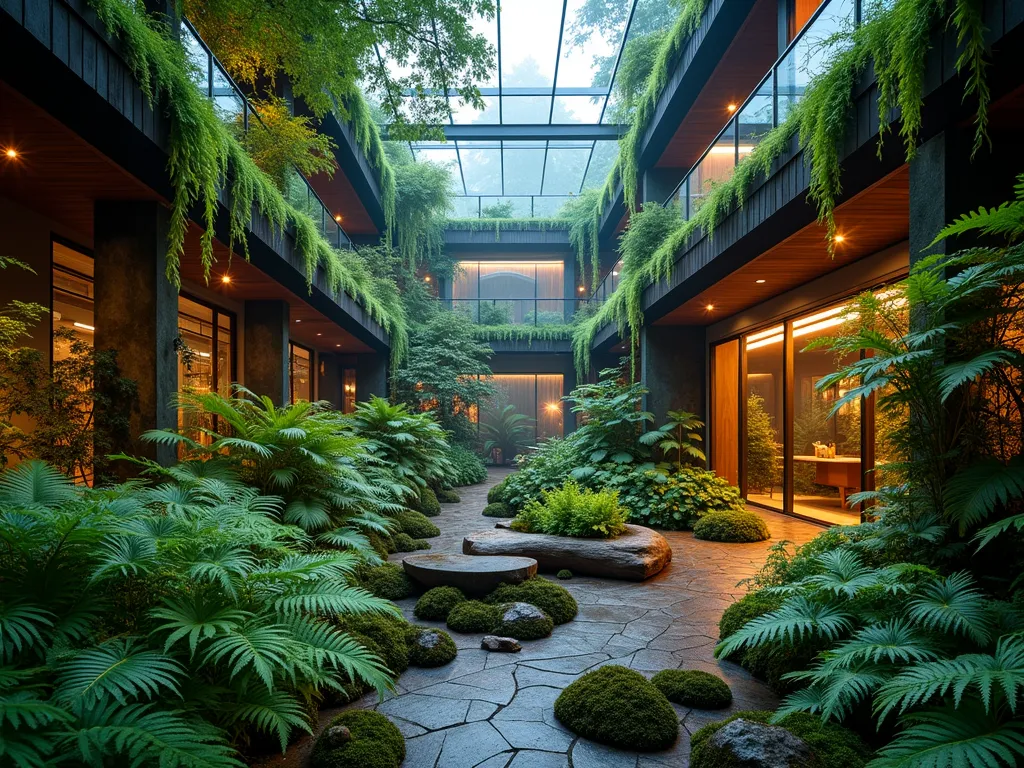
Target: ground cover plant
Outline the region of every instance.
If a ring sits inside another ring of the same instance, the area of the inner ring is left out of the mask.
[[[335,716],[321,734],[314,745],[310,758],[313,768],[399,768],[406,755],[405,740],[398,728],[383,715],[371,710],[350,710]],[[338,732],[341,728],[348,729],[348,738],[342,737]]]
[[[578,612],[578,605],[570,593],[563,587],[539,576],[535,576],[518,584],[502,584],[485,598],[485,602],[495,604],[514,602],[523,602],[531,604],[541,609],[552,618],[555,624],[563,624],[575,618]]]
[[[490,633],[499,622],[498,607],[474,600],[467,600],[458,603],[449,611],[446,621],[449,629],[461,633]]]
[[[530,533],[543,533],[562,536],[612,538],[625,531],[625,514],[618,502],[618,494],[613,491],[592,491],[588,489],[581,489],[575,481],[569,479],[562,488],[549,491],[542,491],[540,501],[530,501],[512,521],[511,526],[513,530]]]
[[[447,586],[439,586],[427,590],[418,600],[414,609],[414,614],[418,619],[430,621],[445,621],[453,608],[466,600],[465,595],[458,588]]]
[[[710,512],[700,517],[694,525],[693,530],[695,538],[711,541],[738,543],[760,542],[771,537],[767,525],[761,516],[754,512],[743,509]]]
[[[709,673],[698,670],[663,670],[652,677],[651,682],[672,702],[686,706],[704,709],[717,709],[727,707],[732,701],[732,694],[730,688],[721,678]]]

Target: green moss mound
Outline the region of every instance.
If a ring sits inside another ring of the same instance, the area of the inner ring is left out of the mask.
[[[501,502],[495,502],[487,504],[482,513],[484,516],[496,518],[512,518],[516,516],[515,511],[505,503]]]
[[[505,494],[507,493],[509,484],[509,476],[506,476],[503,480],[488,490],[487,499],[489,504],[497,503],[505,501]]]
[[[396,563],[384,563],[384,564],[366,569],[365,575],[361,582],[362,586],[374,595],[381,598],[391,600],[399,600],[409,596],[412,590],[412,585],[402,566]]]
[[[428,668],[442,666],[452,661],[457,656],[457,648],[450,635],[442,630],[438,629],[412,626],[406,630],[405,637],[409,652],[408,662],[411,666]],[[430,638],[423,638],[426,634]]]
[[[720,709],[730,705],[733,697],[729,687],[720,677],[700,670],[665,670],[654,675],[651,681],[670,701],[681,705],[703,709]]]
[[[561,580],[569,580],[573,578],[573,575],[571,571],[567,569],[562,569],[557,572],[556,577]]]
[[[466,601],[465,595],[458,588],[447,586],[439,586],[431,589],[424,593],[417,602],[414,611],[416,617],[425,621],[445,621],[453,608],[457,605]]]
[[[437,500],[441,503],[458,503],[462,500],[458,493],[451,489],[440,489],[435,493]]]
[[[478,601],[467,600],[456,605],[449,613],[447,617],[447,627],[453,631],[461,633],[488,633],[493,631],[500,619],[497,607]]]
[[[430,543],[424,539],[415,539],[403,532],[396,534],[393,538],[395,548],[397,552],[410,552],[420,550],[431,549]]]
[[[382,559],[386,560],[389,554],[396,552],[396,546],[392,536],[371,531],[366,533],[371,546],[374,550]]]
[[[821,768],[864,768],[871,755],[871,750],[854,732],[835,723],[821,721],[817,716],[804,713],[795,713],[786,716],[776,723],[807,743],[814,753]],[[736,763],[731,754],[713,748],[707,743],[713,734],[728,723],[740,718],[750,721],[769,724],[773,713],[769,711],[741,711],[721,721],[709,724],[695,732],[691,738],[690,768],[735,768]]]
[[[313,747],[310,760],[311,768],[398,768],[405,757],[405,741],[398,728],[383,715],[372,710],[351,710],[342,713],[332,719]],[[333,726],[343,726],[349,729],[352,740],[338,747],[331,748],[326,732]]]
[[[401,531],[415,539],[423,539],[435,537],[441,534],[438,527],[429,520],[427,516],[419,512],[412,510],[404,510],[395,516],[397,522]]]
[[[419,511],[424,515],[428,517],[434,517],[440,514],[441,510],[439,501],[434,491],[430,487],[425,487],[420,489],[419,498]]]
[[[784,600],[783,596],[769,594],[763,591],[750,592],[727,608],[724,612],[719,622],[720,641],[726,639],[744,626],[753,619],[779,608]]]
[[[403,619],[395,615],[365,614],[361,615],[346,616],[339,624],[346,630],[368,638],[377,646],[375,650],[389,669],[397,675],[405,671],[409,663],[409,650],[405,638],[409,624]]]
[[[554,714],[560,722],[575,733],[585,738],[625,750],[654,751],[668,748],[677,740],[679,727],[677,716],[668,700],[651,682],[638,672],[618,665],[609,665],[588,673],[566,687],[555,701]]]
[[[536,576],[518,584],[503,584],[485,598],[486,602],[493,604],[516,602],[525,602],[538,607],[550,616],[557,626],[572,620],[578,614],[578,605],[570,593],[564,587],[540,577]]]
[[[748,510],[740,511],[721,511],[709,513],[698,520],[693,529],[694,536],[698,539],[711,541],[733,543],[746,543],[764,541],[771,537],[767,525],[759,515]]]
[[[541,610],[542,616],[530,619],[521,618],[510,621],[504,621],[502,615],[506,609],[510,607],[511,602],[497,607],[498,613],[498,622],[493,631],[497,634],[504,637],[512,637],[518,640],[534,640],[549,637],[554,627],[553,619]]]

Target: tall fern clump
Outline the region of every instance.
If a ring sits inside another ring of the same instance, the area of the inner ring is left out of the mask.
[[[337,627],[336,620],[345,615],[395,612],[393,605],[349,584],[349,576],[361,559],[352,552],[307,552],[303,529],[279,522],[285,504],[280,497],[264,495],[212,467],[185,466],[168,475],[176,479],[157,485],[136,482],[100,490],[77,488],[45,463],[28,462],[0,476],[0,526],[4,548],[0,576],[0,762],[31,767],[58,762],[79,765],[243,766],[237,751],[284,747],[294,732],[311,730],[311,714],[323,697],[356,681],[385,691],[393,678],[378,658]]]
[[[832,410],[872,395],[881,414],[894,414],[893,454],[882,475],[894,484],[850,499],[871,502],[879,521],[830,534],[827,547],[813,542],[793,557],[776,557],[757,582],[760,594],[783,602],[725,636],[717,652],[722,656],[760,654],[791,664],[786,680],[797,687],[778,714],[803,710],[854,724],[872,718],[886,739],[873,766],[1006,766],[1024,762],[1024,718],[1019,710],[1024,681],[1024,617],[1021,572],[1024,567],[1024,441],[1024,316],[1020,299],[1024,275],[1024,173],[1018,178],[1015,201],[966,215],[943,230],[935,241],[972,238],[989,244],[924,258],[901,287],[864,296],[852,307],[840,336],[818,343],[855,362],[818,384],[825,389],[840,379],[856,383]],[[810,665],[800,663],[809,647],[818,654]]]

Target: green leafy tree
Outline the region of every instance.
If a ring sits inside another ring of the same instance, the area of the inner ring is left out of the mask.
[[[751,393],[747,400],[746,471],[747,487],[761,491],[770,490],[780,482],[780,471],[778,459],[779,451],[776,432],[772,422],[772,418],[765,409],[763,397],[755,393]]]
[[[533,437],[535,432],[535,421],[522,413],[518,412],[513,404],[502,404],[498,398],[499,407],[494,414],[487,414],[481,421],[480,427],[481,433],[486,439],[484,445],[484,454],[490,454],[497,449],[501,452],[502,464],[518,455]]]
[[[293,168],[307,176],[323,173],[330,177],[337,168],[333,153],[335,145],[331,138],[317,132],[309,117],[292,115],[288,103],[277,96],[252,103],[259,116],[250,120],[249,131],[238,130],[238,135],[243,146],[258,167],[274,180],[280,189],[286,189],[288,173],[294,173]]]
[[[644,445],[656,445],[666,456],[675,451],[677,470],[681,470],[685,462],[706,462],[705,453],[697,447],[696,443],[701,442],[703,438],[700,432],[704,427],[704,422],[698,418],[696,414],[683,410],[667,411],[668,421],[660,427],[644,433],[638,440]]]

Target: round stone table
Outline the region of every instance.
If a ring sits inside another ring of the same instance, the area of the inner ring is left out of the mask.
[[[427,589],[438,586],[453,586],[470,595],[486,595],[502,583],[519,583],[537,574],[538,563],[534,558],[515,556],[474,556],[438,553],[409,555],[403,559],[403,566],[409,577]]]

